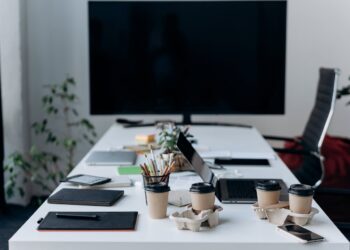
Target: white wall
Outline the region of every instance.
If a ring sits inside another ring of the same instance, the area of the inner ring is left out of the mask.
[[[25,128],[28,124],[26,119],[27,109],[27,97],[26,88],[23,83],[26,75],[25,60],[25,48],[23,45],[22,41],[24,41],[25,31],[23,27],[22,5],[20,0],[0,0],[0,31],[1,41],[0,46],[1,50],[2,84],[3,117],[4,123],[4,134],[7,153],[14,150],[26,150],[27,144],[26,139],[28,136]]]
[[[301,134],[314,101],[319,67],[339,67],[342,71],[341,84],[348,84],[347,77],[350,72],[350,0],[288,0],[288,29],[287,52],[286,89],[286,115],[266,116],[218,116],[221,120],[253,124],[264,133],[284,135],[296,135]],[[86,0],[32,0],[27,2],[28,54],[28,79],[30,107],[30,120],[35,121],[41,117],[39,96],[43,94],[42,85],[61,81],[68,74],[76,78],[80,95],[79,111],[88,117],[89,97],[87,22],[87,7]],[[344,107],[345,101],[340,101],[337,105],[335,115],[331,126],[330,133],[346,136],[350,136],[350,107]],[[114,122],[115,116],[93,116],[92,120],[97,126],[98,132],[102,133]],[[213,119],[217,121],[218,117],[199,117],[208,120]]]
[[[2,104],[4,133],[5,155],[17,151],[22,153],[27,151],[29,146],[29,138],[28,129],[29,125],[28,116],[28,100],[26,80],[26,26],[24,24],[26,17],[26,4],[20,0],[0,0],[0,55],[1,71]],[[14,197],[11,202],[27,204],[31,191],[30,186],[24,185],[23,187],[26,191],[26,196],[23,200],[19,197]]]

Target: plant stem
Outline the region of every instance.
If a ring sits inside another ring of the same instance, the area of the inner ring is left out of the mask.
[[[66,138],[71,138],[72,135],[71,130],[71,125],[72,123],[69,118],[69,107],[66,100],[63,98],[64,107],[63,111],[64,111],[65,124],[66,130]],[[69,147],[68,152],[68,172],[70,172],[71,171],[73,167],[74,153],[74,147]]]

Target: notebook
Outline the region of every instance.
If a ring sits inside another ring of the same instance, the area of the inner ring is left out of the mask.
[[[48,203],[55,204],[83,205],[100,206],[111,206],[124,195],[124,190],[110,190],[88,189],[74,189],[64,188],[59,191],[48,198]]]
[[[102,230],[135,230],[136,223],[138,212],[136,211],[130,211],[126,212],[49,212],[46,216],[40,223],[37,230],[55,230],[53,231],[62,230],[66,231],[69,230],[93,230],[97,231]],[[92,218],[85,217],[83,216],[92,216]]]
[[[86,164],[90,166],[114,166],[131,165],[135,163],[137,156],[135,152],[127,151],[93,151],[86,160]]]

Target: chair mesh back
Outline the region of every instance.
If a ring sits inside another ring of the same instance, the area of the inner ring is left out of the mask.
[[[335,69],[331,69],[321,68],[319,74],[320,74],[317,92],[316,101],[308,121],[305,128],[302,139],[303,146],[310,150],[318,152],[321,146],[333,112],[334,104],[336,96],[336,85],[339,71]]]

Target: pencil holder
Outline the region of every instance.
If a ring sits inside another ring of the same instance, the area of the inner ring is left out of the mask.
[[[142,174],[143,178],[143,182],[144,188],[148,185],[163,183],[165,183],[167,186],[169,182],[169,179],[170,173],[167,174],[163,175],[149,176]]]

